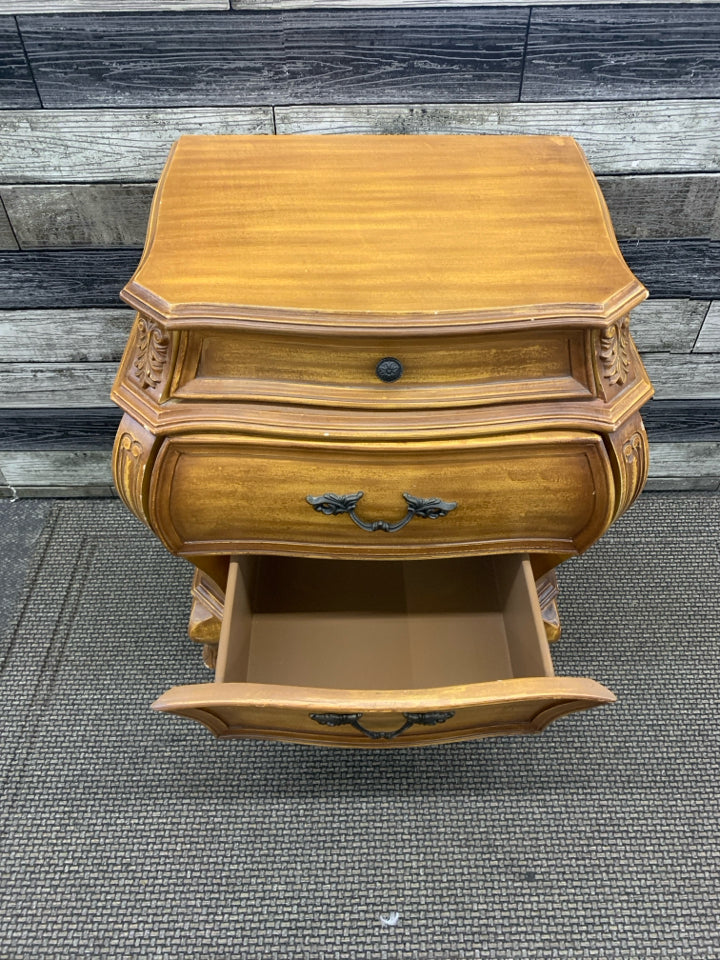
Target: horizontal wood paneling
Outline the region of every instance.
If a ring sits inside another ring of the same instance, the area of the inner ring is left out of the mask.
[[[529,8],[455,8],[448,10],[250,12],[231,16],[218,13],[143,15],[36,16],[18,18],[23,38],[44,107],[126,106],[166,106],[286,103],[361,102],[365,101],[404,102],[409,99],[462,100],[514,100],[518,98]]]
[[[659,103],[550,104],[358,106],[277,107],[275,111],[279,133],[359,133],[554,134],[576,136],[597,174],[720,171],[720,100]],[[0,112],[0,183],[119,181],[153,181],[158,178],[173,142],[184,133],[273,133],[272,111],[268,108],[177,109],[173,110],[10,111]]]
[[[117,369],[117,362],[104,363],[90,362],[66,363],[0,363],[0,407],[34,409],[60,407],[93,408],[114,406],[108,397]]]
[[[690,353],[701,330],[710,305],[708,301],[680,299],[681,300],[653,300],[645,301],[632,311],[631,331],[640,352],[665,352]]]
[[[74,450],[97,449],[110,450],[123,412],[116,407],[104,408],[69,408],[35,409],[19,408],[0,409],[0,450]]]
[[[43,449],[51,450],[110,449],[123,412],[116,407],[100,408],[11,408],[0,408],[0,450],[16,449],[20,450]],[[642,414],[651,442],[692,442],[702,440],[720,440],[720,401],[661,401],[653,400],[643,407]]]
[[[720,139],[716,136],[720,121],[720,100],[711,100],[538,104],[515,103],[498,105],[464,104],[440,105],[431,103],[399,106],[375,105],[276,106],[275,111],[277,133],[298,133],[337,134],[348,133],[548,134],[574,136],[583,148],[595,172],[599,174],[633,173],[720,172]]]
[[[620,241],[620,248],[630,268],[656,297],[679,298],[689,297],[714,299],[720,292],[720,241],[681,240],[638,240]]]
[[[102,308],[50,310],[21,310],[0,312],[0,355],[6,362],[30,362],[35,359],[56,362],[120,360],[135,314],[129,307],[115,309]],[[703,321],[711,306],[708,301],[681,300],[651,301],[639,305],[632,313],[632,333],[642,353],[668,352],[689,353],[703,326]],[[716,302],[710,311],[714,317],[718,315]]]
[[[0,195],[0,250],[18,250],[18,245],[16,239],[9,221]]]
[[[254,9],[291,9],[315,7],[327,8],[340,7],[358,7],[377,8],[439,6],[526,6],[531,0],[232,0],[232,8],[237,10]],[[572,6],[601,6],[621,4],[626,5],[630,0],[575,0]],[[532,7],[557,6],[568,7],[567,0],[533,0]],[[720,3],[720,0],[677,0],[677,4],[709,4]],[[84,3],[91,4],[95,0],[57,0],[59,5],[66,3]],[[634,4],[656,5],[659,0],[633,0]],[[143,0],[124,0],[123,6],[132,4]],[[42,2],[42,0],[26,0],[31,3]],[[48,7],[52,0],[44,0]],[[112,2],[112,0],[100,0],[100,2]]]
[[[65,362],[106,361],[119,362],[127,342],[135,313],[126,306],[116,310],[79,309],[11,311],[0,312],[0,359],[4,362]]]
[[[696,174],[687,176],[676,175],[600,177],[600,184],[611,214],[616,235],[623,238],[697,238],[720,239],[720,174]]]
[[[109,392],[117,370],[117,362],[62,362],[50,363],[38,362],[0,363],[0,407],[10,408],[73,407],[105,407],[110,405]],[[645,354],[643,359],[654,386],[657,400],[720,399],[720,357],[716,355]]]
[[[665,442],[657,443],[651,448],[650,465],[650,475],[654,477],[685,477],[691,479],[702,477],[720,478],[720,441],[701,441],[692,443],[681,443]]]
[[[697,399],[720,400],[720,355],[645,354],[642,358],[654,387],[657,400],[685,400]]]
[[[40,102],[25,55],[14,17],[8,16],[0,16],[0,103],[4,107],[40,107]]]
[[[0,496],[113,496],[110,450],[59,451],[37,450],[30,451],[0,450],[0,484],[5,483],[5,488],[0,491]],[[720,442],[699,442],[682,444],[656,443],[651,445],[649,490],[671,490],[694,489],[717,490],[720,485]]]
[[[7,309],[52,309],[62,305],[66,308],[93,306],[120,307],[119,292],[134,271],[139,261],[140,251],[134,249],[112,250],[105,249],[83,250],[70,251],[8,252],[0,254],[0,303]]]
[[[0,485],[4,479],[6,486],[4,496],[113,496],[110,456],[104,451],[0,451]]]
[[[0,182],[12,183],[115,180],[140,182],[158,179],[173,142],[183,134],[271,134],[273,130],[272,108],[228,108],[162,110],[18,111],[0,111]]]
[[[115,249],[94,249],[26,251],[0,253],[0,300],[7,309],[50,309],[63,302],[67,307],[118,306],[119,292],[134,271],[142,252],[137,248]],[[621,242],[620,246],[630,267],[655,296],[661,298],[693,298],[714,299],[720,292],[720,242],[683,240],[667,241],[634,240]]]
[[[0,198],[4,203],[22,249],[80,246],[143,246],[154,184],[91,184],[0,185]],[[611,212],[617,235],[621,237],[670,237],[675,238],[720,237],[720,174],[679,176],[633,176],[601,177],[600,182]],[[12,232],[8,229],[5,249],[15,248]],[[0,244],[3,240],[2,223],[0,219]]]
[[[642,417],[651,441],[656,442],[670,441],[677,442],[689,442],[701,440],[720,441],[720,401],[704,400],[688,400],[666,401],[653,399],[642,408]]]
[[[720,354],[720,301],[711,303],[693,351],[699,353],[716,353]]]
[[[716,96],[720,83],[720,9],[716,7],[689,7],[670,4],[658,4],[652,7],[533,8],[530,24],[523,82],[522,99],[530,101],[547,100],[597,100],[700,97]]]
[[[0,0],[0,12],[8,11],[14,13],[30,14],[43,13],[83,13],[109,11],[114,12],[143,11],[154,12],[163,11],[204,10],[221,10],[229,8],[229,0]]]
[[[81,246],[138,247],[144,244],[154,184],[77,184],[55,185],[28,185],[0,186],[0,196],[14,227],[21,249]],[[3,227],[0,223],[0,239]]]

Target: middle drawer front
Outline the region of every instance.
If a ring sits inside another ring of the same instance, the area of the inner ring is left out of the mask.
[[[185,554],[242,553],[302,554],[317,557],[396,558],[458,556],[469,553],[530,552],[575,554],[599,538],[611,520],[614,492],[611,470],[601,437],[580,431],[550,431],[534,434],[429,443],[303,443],[233,435],[174,437],[165,440],[153,469],[149,511],[151,525],[172,551]]]

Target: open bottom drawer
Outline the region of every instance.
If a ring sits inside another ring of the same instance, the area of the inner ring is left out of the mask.
[[[217,736],[276,739],[334,746],[379,747],[419,745],[503,734],[537,732],[558,716],[615,700],[611,691],[589,679],[555,677],[528,557],[515,555],[427,561],[335,561],[272,557],[245,557],[231,563],[225,610],[214,683],[174,687],[155,702],[154,708],[199,720]]]

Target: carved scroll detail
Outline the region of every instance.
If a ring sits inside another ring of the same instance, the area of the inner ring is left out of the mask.
[[[130,510],[147,525],[148,521],[144,504],[144,497],[148,464],[154,447],[157,442],[156,438],[126,414],[122,420],[116,437],[113,460],[114,481],[119,494]]]
[[[599,354],[604,376],[611,385],[622,385],[627,381],[631,365],[632,354],[631,349],[632,342],[629,330],[630,315],[628,314],[608,327],[600,337],[600,347]]]
[[[170,336],[161,325],[146,317],[138,314],[135,354],[132,364],[132,376],[142,389],[161,392],[166,378],[168,361],[170,356],[171,341]]]
[[[643,488],[647,479],[649,463],[648,441],[640,415],[634,414],[626,424],[608,438],[610,442],[618,478],[618,497],[615,518],[626,511],[635,500]]]

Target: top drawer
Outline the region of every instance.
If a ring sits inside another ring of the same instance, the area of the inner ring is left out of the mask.
[[[586,398],[592,395],[592,375],[585,357],[589,333],[580,329],[545,329],[529,335],[527,331],[465,335],[399,337],[317,336],[223,330],[189,331],[184,335],[171,394],[180,399],[256,400],[367,408],[447,407],[496,402]]]

